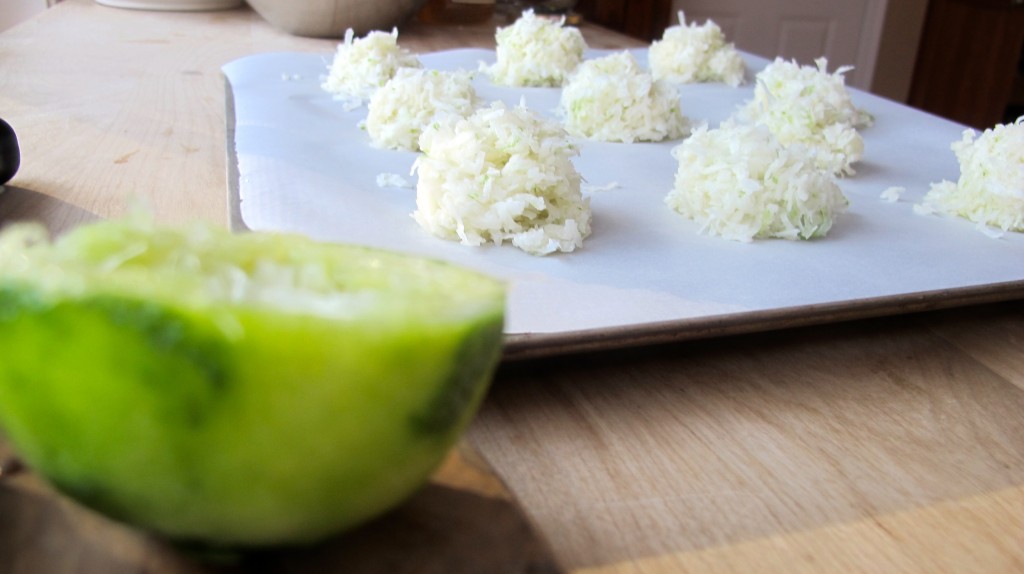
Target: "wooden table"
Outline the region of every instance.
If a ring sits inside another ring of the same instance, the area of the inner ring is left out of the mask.
[[[1024,301],[1015,302],[695,342],[505,364],[465,442],[427,489],[396,513],[315,549],[269,552],[240,565],[201,565],[153,538],[108,522],[59,498],[27,472],[0,482],[0,572],[185,572],[226,570],[442,572],[806,572],[1024,572]],[[167,223],[198,219],[227,224],[224,94],[220,65],[243,55],[266,51],[332,52],[334,41],[295,38],[276,31],[247,9],[203,14],[138,12],[101,7],[88,0],[67,0],[34,19],[0,35],[0,115],[14,126],[22,140],[23,168],[0,199],[0,221],[40,219],[56,232],[90,219],[120,216],[140,199]],[[466,27],[412,25],[401,29],[402,44],[418,52],[461,46],[493,46],[493,25]],[[635,41],[597,28],[584,27],[594,47],[626,47]]]

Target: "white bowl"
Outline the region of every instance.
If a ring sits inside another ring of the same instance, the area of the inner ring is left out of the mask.
[[[229,9],[238,7],[243,4],[243,0],[95,0],[99,4],[119,8],[165,11],[207,11]]]
[[[352,28],[356,34],[362,35],[373,30],[388,30],[402,23],[416,13],[426,0],[248,0],[249,5],[268,22],[278,28],[295,35],[328,38],[339,38],[344,36],[346,29]]]

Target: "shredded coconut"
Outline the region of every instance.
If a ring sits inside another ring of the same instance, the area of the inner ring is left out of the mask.
[[[915,214],[925,216],[933,215],[936,213],[934,208],[930,205],[922,204],[913,204],[913,210]]]
[[[381,173],[377,175],[376,182],[377,186],[381,188],[414,188],[415,186],[406,178],[398,174],[392,173]]]
[[[998,228],[994,228],[980,222],[975,225],[976,229],[981,233],[992,239],[999,239],[1003,237],[1007,233],[1003,230]]]
[[[727,42],[721,28],[709,18],[702,27],[692,23],[687,25],[683,11],[678,12],[679,25],[669,27],[664,32],[661,40],[652,42],[648,53],[651,72],[655,79],[664,79],[677,83],[722,82],[734,87],[744,83],[745,65],[740,54],[733,44]]]
[[[591,215],[589,202],[580,191],[581,179],[570,159],[579,153],[558,124],[540,117],[522,105],[510,109],[498,101],[465,119],[443,122],[424,131],[419,143],[424,153],[414,162],[413,171],[418,173],[416,221],[431,234],[475,247],[489,241],[500,246],[507,239],[515,246],[533,255],[546,255],[557,251],[570,252],[580,247],[590,232]]]
[[[476,92],[472,84],[472,76],[468,71],[448,72],[409,68],[400,68],[392,79],[374,93],[369,102],[365,127],[374,145],[383,148],[419,151],[418,138],[426,126],[450,116],[465,117],[473,112],[478,103]]]
[[[558,87],[563,85],[569,76],[583,60],[583,53],[587,46],[579,29],[564,26],[564,17],[558,20],[537,17],[532,10],[526,10],[513,25],[499,28],[496,33],[496,63],[482,68],[495,83],[508,86],[525,86]]]
[[[778,58],[757,75],[754,98],[738,111],[736,118],[741,121],[765,123],[784,145],[799,143],[816,150],[818,165],[836,175],[851,175],[855,173],[852,164],[861,159],[864,147],[863,140],[857,130],[874,123],[871,115],[855,107],[846,88],[844,75],[852,67],[841,67],[831,74],[827,73],[827,60],[821,57],[815,61],[816,66],[801,66],[795,62]]]
[[[950,144],[960,164],[960,177],[957,183],[946,181],[934,184],[924,198],[922,211],[926,211],[960,216],[984,226],[1010,231],[1024,232],[1024,115],[1011,123],[998,125],[983,132],[980,136],[972,129],[965,130],[961,140]]]
[[[343,42],[338,45],[328,73],[322,84],[322,88],[345,102],[346,109],[354,109],[370,98],[372,94],[394,76],[398,68],[420,68],[421,64],[416,56],[397,45],[398,31],[394,28],[390,33],[374,31],[359,39],[354,39],[353,29],[347,29]]]
[[[886,189],[882,192],[880,196],[882,200],[892,203],[899,201],[900,197],[906,192],[906,188],[899,186],[893,186]]]
[[[643,71],[631,53],[625,51],[584,62],[571,77],[569,83],[562,91],[560,105],[566,128],[572,134],[597,140],[614,142],[657,141],[680,138],[688,132],[688,123],[680,108],[680,100],[676,87],[666,81],[655,81],[651,75]]]
[[[620,188],[622,187],[617,181],[613,181],[604,185],[582,184],[581,189],[588,194],[604,192]]]
[[[831,228],[835,217],[846,209],[848,203],[831,175],[815,167],[812,156],[801,145],[785,146],[763,125],[745,125],[726,122],[719,129],[697,128],[689,138],[673,149],[673,156],[679,162],[674,188],[665,198],[666,204],[684,216],[702,224],[701,231],[728,239],[746,242],[756,238],[810,239],[825,236]]]

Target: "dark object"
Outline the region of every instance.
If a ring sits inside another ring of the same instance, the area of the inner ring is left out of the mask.
[[[908,102],[912,106],[979,129],[986,129],[1004,120],[1005,111],[1012,98],[1013,86],[1024,44],[1024,4],[1010,0],[930,0],[928,7]]]
[[[661,38],[664,31],[674,17],[671,0],[579,0],[575,8],[587,21],[604,26],[642,40],[649,41]]]
[[[0,480],[1,480],[18,473],[24,470],[24,465],[18,457],[11,456],[11,457],[0,459]]]
[[[0,185],[3,185],[12,179],[17,172],[20,165],[20,151],[16,135],[12,127],[2,119],[0,119]]]

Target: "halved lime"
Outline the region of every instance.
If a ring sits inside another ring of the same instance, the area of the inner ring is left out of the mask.
[[[66,494],[113,517],[180,539],[215,545],[263,545],[311,542],[359,523],[397,505],[425,481],[464,428],[484,394],[500,354],[505,287],[496,280],[441,262],[361,247],[319,243],[297,236],[255,233],[234,234],[204,225],[183,229],[159,228],[137,219],[83,225],[52,243],[38,227],[11,226],[0,235],[0,423],[22,456]]]

